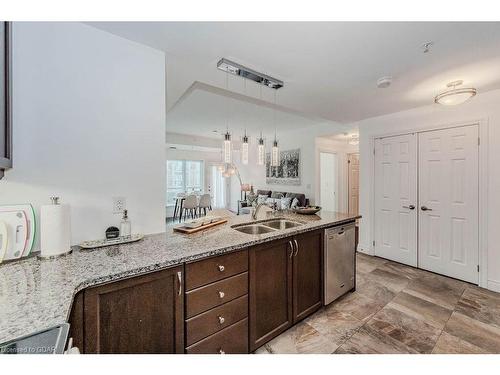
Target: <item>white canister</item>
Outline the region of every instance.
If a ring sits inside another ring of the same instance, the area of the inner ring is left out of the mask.
[[[41,252],[40,256],[44,258],[54,257],[68,253],[71,251],[71,230],[70,209],[69,205],[59,203],[59,197],[51,197],[52,203],[53,204],[41,206]]]

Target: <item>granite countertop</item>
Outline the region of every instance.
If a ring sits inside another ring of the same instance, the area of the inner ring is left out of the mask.
[[[124,278],[167,268],[179,264],[240,249],[245,247],[312,230],[342,224],[359,218],[359,216],[332,212],[321,212],[316,215],[308,216],[289,213],[279,216],[305,223],[298,227],[257,235],[244,234],[233,229],[231,225],[239,224],[251,221],[250,214],[230,217],[228,223],[189,235],[173,232],[173,226],[167,226],[166,233],[146,236],[141,242],[90,250],[75,249],[71,254],[54,259],[41,260],[36,257],[0,265],[0,343],[5,341],[68,321],[74,294],[88,287]]]

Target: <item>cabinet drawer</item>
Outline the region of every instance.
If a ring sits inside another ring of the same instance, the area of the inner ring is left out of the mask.
[[[187,354],[243,354],[248,353],[248,319],[245,319],[238,322],[204,339],[186,349]]]
[[[186,293],[186,317],[189,318],[215,307],[223,304],[236,298],[247,294],[248,290],[248,273],[247,272],[192,290]]]
[[[194,317],[186,321],[186,345],[190,345],[235,323],[247,317],[248,315],[248,294],[220,306],[212,309]]]
[[[248,254],[246,250],[234,253],[223,255],[200,261],[188,264],[186,264],[186,290],[190,290],[225,278],[231,276],[244,272],[248,270]]]

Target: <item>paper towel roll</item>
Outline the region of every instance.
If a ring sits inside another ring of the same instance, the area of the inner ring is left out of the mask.
[[[71,233],[70,210],[70,206],[65,204],[54,204],[50,205],[45,205],[41,207],[41,257],[50,257],[60,255],[67,253],[71,250]]]

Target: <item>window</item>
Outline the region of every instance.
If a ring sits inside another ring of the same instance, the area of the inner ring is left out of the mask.
[[[175,197],[180,193],[202,192],[204,188],[204,176],[203,172],[204,170],[203,161],[181,160],[167,160],[167,206],[171,206],[175,204]]]

